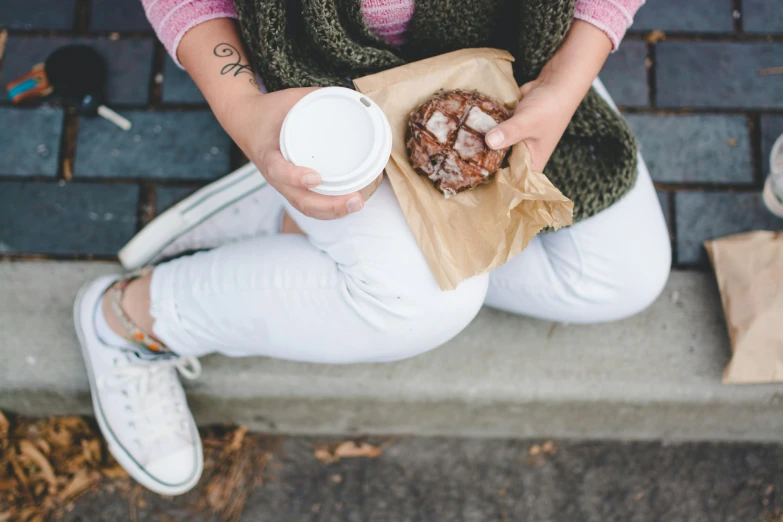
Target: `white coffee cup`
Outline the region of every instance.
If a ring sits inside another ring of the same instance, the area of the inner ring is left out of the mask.
[[[762,194],[764,202],[769,210],[777,216],[783,218],[783,135],[780,135],[773,145],[770,155],[770,173],[766,180]]]
[[[381,176],[391,154],[392,142],[391,128],[388,120],[381,109],[371,100],[362,94],[344,87],[327,87],[315,91],[303,97],[288,113],[281,128],[280,147],[284,158],[295,165],[314,169],[321,176],[321,184],[309,190],[326,195],[343,195],[359,191],[371,185]]]

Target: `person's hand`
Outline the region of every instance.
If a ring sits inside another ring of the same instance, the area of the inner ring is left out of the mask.
[[[524,84],[520,89],[521,98],[512,117],[488,133],[486,137],[487,145],[498,150],[523,141],[529,150],[533,169],[542,172],[580,103],[601,69],[612,48],[612,42],[602,30],[585,21],[575,19],[564,42],[543,69],[536,80]]]
[[[557,84],[542,79],[538,79],[525,84],[520,88],[521,98],[512,117],[499,125],[487,134],[486,139],[487,145],[495,150],[524,142],[529,151],[533,169],[538,172],[542,172],[571,119],[578,105],[572,102],[573,95],[563,91]]]
[[[297,210],[310,217],[321,219],[332,219],[339,218],[362,209],[364,204],[363,194],[358,192],[342,196],[330,196],[318,194],[307,188],[317,186],[320,182],[320,175],[311,169],[296,166],[284,159],[279,146],[281,127],[288,112],[301,98],[316,89],[312,88],[293,88],[266,94],[248,94],[231,101],[231,108],[223,113],[230,115],[224,125],[232,137],[250,160],[258,167],[264,178],[290,202]]]

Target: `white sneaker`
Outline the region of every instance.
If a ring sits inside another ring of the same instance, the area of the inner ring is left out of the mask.
[[[249,163],[230,174],[204,187],[164,212],[153,220],[123,247],[119,253],[119,260],[125,269],[134,270],[191,251],[214,248],[237,240],[279,232],[283,209],[283,199],[265,180],[253,164]]]
[[[74,305],[74,320],[89,378],[93,405],[97,422],[107,442],[109,451],[128,473],[142,485],[159,494],[174,495],[185,493],[196,485],[203,470],[203,455],[200,437],[188,406],[183,388],[177,376],[177,371],[191,380],[200,374],[200,364],[196,358],[173,356],[146,360],[135,352],[106,344],[97,334],[94,322],[95,315],[105,291],[116,281],[116,277],[107,276],[87,284],[80,290]]]

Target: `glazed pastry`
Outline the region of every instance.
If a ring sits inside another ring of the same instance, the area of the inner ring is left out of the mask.
[[[476,91],[470,92],[459,90],[445,91],[441,90],[412,113],[409,120],[409,138],[407,144],[412,165],[421,174],[428,177],[439,190],[448,197],[486,182],[500,168],[510,148],[491,150],[485,143],[485,134],[510,116],[509,111],[500,103]]]

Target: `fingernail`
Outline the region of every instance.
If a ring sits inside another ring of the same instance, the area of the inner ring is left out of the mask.
[[[499,130],[495,130],[490,132],[486,137],[486,141],[490,147],[496,148],[500,147],[504,140],[503,132]]]
[[[316,174],[307,174],[302,177],[302,183],[306,186],[310,187],[314,187],[318,185],[320,183],[319,178]]]
[[[356,196],[348,200],[347,205],[347,209],[349,213],[353,213],[357,212],[361,210],[363,206],[361,198]]]

